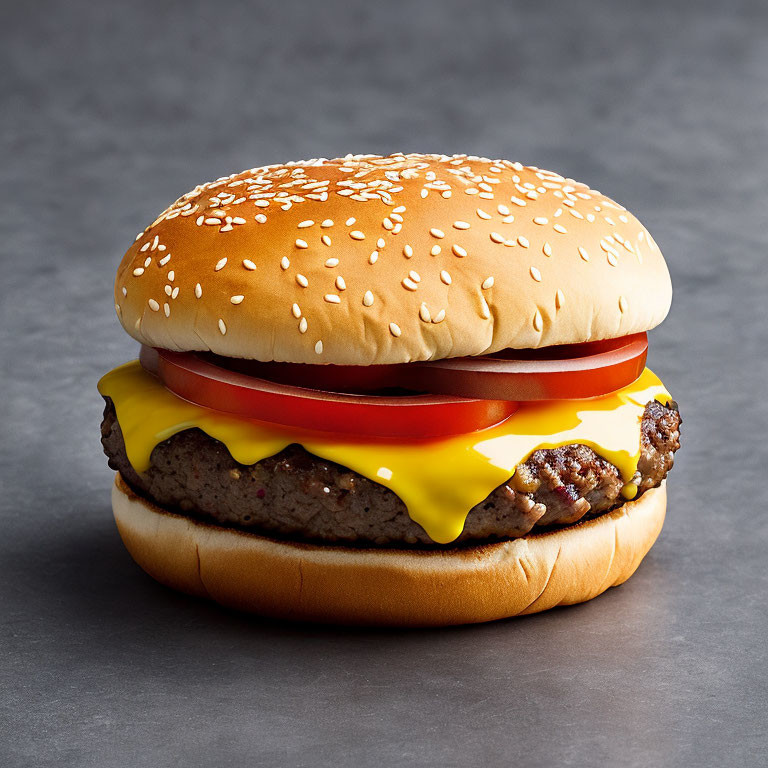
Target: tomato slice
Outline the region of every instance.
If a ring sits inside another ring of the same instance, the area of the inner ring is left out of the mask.
[[[639,377],[645,368],[648,345],[646,333],[640,333],[616,339],[532,350],[507,350],[487,356],[446,359],[418,365],[411,375],[412,385],[428,387],[430,392],[486,398],[511,399],[518,401],[554,399],[586,399],[608,394],[632,383]]]
[[[645,367],[648,343],[646,333],[640,333],[615,339],[531,350],[507,350],[480,357],[468,357],[395,365],[349,366],[264,362],[203,356],[207,360],[231,370],[283,384],[349,393],[370,393],[389,388],[468,398],[521,401],[551,399],[581,399],[601,396],[628,385],[637,379]]]
[[[204,407],[252,419],[309,430],[386,438],[427,439],[467,433],[487,428],[503,421],[517,409],[517,403],[504,400],[475,399],[436,395],[384,396],[346,394],[277,383],[223,367],[195,353],[180,353],[143,346],[140,355],[141,364],[148,371],[158,376],[167,388],[180,397]]]

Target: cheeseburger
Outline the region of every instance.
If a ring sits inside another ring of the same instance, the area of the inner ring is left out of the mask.
[[[659,248],[643,225],[619,204],[582,184],[536,167],[472,156],[397,154],[389,156],[358,155],[253,168],[197,187],[172,204],[138,235],[117,269],[115,309],[124,329],[141,345],[139,358],[104,375],[98,387],[106,402],[101,441],[116,475],[111,499],[119,532],[132,557],[151,577],[173,588],[239,609],[296,620],[389,625],[444,625],[493,620],[588,600],[628,579],[662,530],[666,504],[665,480],[679,445],[680,415],[664,385],[646,366],[647,332],[666,317],[672,296],[669,273]]]

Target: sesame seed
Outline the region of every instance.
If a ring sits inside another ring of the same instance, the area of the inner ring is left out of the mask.
[[[452,193],[450,189],[446,189],[441,192],[441,196],[445,199],[447,199],[451,197]]]
[[[255,215],[254,218],[258,223],[264,223],[267,221],[267,217],[263,214],[259,214]]]
[[[314,221],[312,220],[304,220],[297,224],[298,228],[306,228],[310,227],[314,225]]]
[[[171,298],[175,300],[179,294],[180,289],[177,285],[173,290],[171,294]]]
[[[561,289],[557,289],[555,296],[555,304],[557,309],[559,309],[563,306],[564,302],[564,295]]]
[[[582,259],[586,262],[590,261],[590,257],[588,253],[585,248],[579,246],[578,249],[579,254]]]
[[[144,262],[144,266],[145,268],[149,267],[152,262],[152,258],[151,257],[147,257]]]
[[[430,233],[433,237],[437,238],[441,238],[445,237],[445,233],[441,230],[437,228],[430,228]]]
[[[133,276],[141,276],[144,272],[145,271],[143,267],[137,267],[137,268],[133,270]]]
[[[213,217],[209,217],[204,219],[204,223],[207,225],[214,225],[218,226],[222,223],[220,219]]]
[[[338,304],[342,301],[339,296],[335,294],[327,294],[324,296],[324,300],[329,303]]]
[[[363,306],[370,307],[374,302],[374,294],[369,290],[365,292],[363,299]]]
[[[375,264],[378,259],[379,254],[378,251],[373,251],[370,255],[368,260],[370,264]]]
[[[537,308],[533,316],[532,323],[534,328],[537,332],[541,332],[543,328],[543,319],[541,313]]]
[[[199,215],[196,220],[196,224],[197,226],[201,226],[204,222],[205,217],[203,215]]]
[[[233,217],[231,221],[233,224],[237,225],[241,225],[246,223],[245,219],[241,217]]]
[[[301,314],[302,314],[299,306],[296,302],[292,306],[292,312],[293,316],[297,319],[301,318]]]
[[[308,327],[308,323],[305,317],[302,317],[299,324],[299,330],[301,334],[306,333]]]
[[[158,264],[161,266],[165,266],[171,258],[171,254],[167,254],[166,256],[159,260]]]
[[[194,291],[196,298],[200,299],[202,296],[202,288],[200,283],[197,283]]]
[[[342,276],[338,275],[335,281],[335,285],[336,287],[339,291],[343,291],[346,290],[346,284]]]
[[[259,207],[268,207],[269,203],[268,201],[263,199],[260,199],[255,201],[255,205]]]
[[[559,223],[554,225],[553,229],[557,232],[563,234],[567,233],[567,229]]]
[[[356,220],[354,217],[350,217],[345,221],[346,226],[351,226],[355,224]]]
[[[500,215],[506,216],[510,214],[510,209],[506,206],[501,204],[497,206],[497,210]]]
[[[320,227],[325,228],[332,227],[334,224],[333,220],[329,219],[325,219],[327,220],[322,221]]]
[[[218,325],[221,335],[226,335],[227,329],[226,325],[221,317],[218,321]]]
[[[541,282],[542,280],[541,272],[534,266],[530,266],[530,274],[533,279],[538,282]]]
[[[517,237],[517,241],[519,245],[525,248],[529,248],[529,242],[527,238],[521,235]]]
[[[301,239],[296,239],[295,244],[296,247],[300,249],[305,249],[309,247],[307,242],[305,240]]]
[[[444,309],[443,309],[438,312],[438,314],[432,319],[431,323],[437,324],[441,322],[445,319],[446,313]]]
[[[481,297],[481,316],[485,319],[490,319],[491,315],[490,311],[490,307],[485,299]]]
[[[428,195],[428,190],[426,189],[422,189],[420,192],[421,199],[422,198],[426,198]]]
[[[147,242],[140,248],[140,252],[146,252],[150,247],[150,243],[148,242]]]
[[[545,225],[547,224],[549,220],[545,217],[538,216],[533,219],[533,220],[535,224],[540,225]]]
[[[550,243],[546,241],[543,245],[542,250],[545,256],[550,257],[551,257],[552,253],[552,249]]]
[[[455,243],[452,247],[452,251],[457,257],[462,258],[467,256],[467,251],[462,247]]]
[[[169,282],[173,282],[175,278],[175,272],[174,270],[170,270],[167,275]]]
[[[403,249],[403,254],[404,254],[406,258],[411,258],[413,255],[413,248],[409,245],[405,245]]]
[[[338,258],[333,257],[328,259],[325,262],[325,267],[332,268],[338,266],[339,262]]]
[[[358,230],[354,230],[349,233],[350,237],[355,240],[364,240],[366,235],[362,232]]]
[[[316,354],[320,355],[323,351],[323,344],[322,340],[318,340],[315,345],[314,349]]]
[[[396,227],[395,226],[391,219],[387,217],[382,222],[382,226],[386,229],[390,231],[394,229]]]
[[[490,238],[493,242],[498,243],[502,243],[506,240],[505,239],[502,235],[496,232],[491,232],[490,234]]]
[[[127,295],[127,289],[124,285],[121,290],[122,292],[122,294],[125,298]]]
[[[244,295],[233,295],[230,300],[233,305],[237,305],[241,304],[244,299]]]
[[[152,311],[159,311],[160,307],[159,303],[154,299],[152,299],[152,298],[148,300],[148,304]]]
[[[321,238],[321,242],[325,245],[330,247],[332,243],[331,238],[327,235],[322,235]]]
[[[431,314],[426,304],[422,303],[419,310],[419,315],[422,321],[427,323],[431,321]]]
[[[302,274],[298,273],[296,276],[296,282],[302,287],[306,288],[308,285],[308,281],[306,277]]]
[[[416,291],[418,287],[416,283],[407,277],[403,279],[402,284],[405,288],[412,291]]]
[[[166,318],[170,316],[170,306],[166,301],[163,306],[164,313],[166,317]]]
[[[436,256],[440,254],[441,252],[441,248],[439,245],[435,245],[431,248],[430,252],[432,256]]]
[[[456,229],[461,230],[465,230],[470,229],[471,226],[470,223],[463,221],[459,220],[454,222],[452,226]]]
[[[608,254],[607,255],[607,260],[610,265],[614,267],[618,265],[618,261],[615,256],[611,253],[610,253]]]
[[[514,196],[510,198],[511,202],[516,205],[522,207],[526,205],[526,201],[522,200]]]
[[[489,276],[484,280],[482,284],[482,288],[483,290],[487,290],[493,287],[495,281],[493,276]]]
[[[492,216],[483,210],[479,208],[477,210],[476,208],[476,213],[479,218],[486,220],[491,220]]]
[[[446,285],[451,285],[452,279],[450,275],[445,269],[440,272],[440,278],[442,282]]]
[[[400,337],[402,332],[399,326],[396,323],[392,322],[389,325],[390,332],[395,338]]]
[[[253,271],[257,269],[256,264],[252,261],[249,259],[244,259],[243,262],[243,266],[248,270]]]
[[[281,265],[282,270],[287,270],[290,266],[290,260],[286,257],[285,256],[281,258],[280,266]]]
[[[224,257],[218,261],[214,268],[215,271],[220,271],[226,265],[227,261],[227,257]]]
[[[628,306],[626,298],[624,296],[620,296],[618,304],[619,304],[619,308],[621,313],[625,313],[627,310]]]

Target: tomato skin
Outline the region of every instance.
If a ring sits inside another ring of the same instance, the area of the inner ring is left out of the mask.
[[[192,353],[180,353],[143,346],[139,358],[143,367],[160,378],[166,387],[175,394],[201,406],[243,417],[306,430],[401,439],[428,439],[468,433],[493,426],[509,417],[518,407],[516,402],[426,395],[391,397],[341,394],[279,384],[217,366]]]

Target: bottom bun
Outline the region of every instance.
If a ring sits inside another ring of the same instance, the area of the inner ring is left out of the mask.
[[[436,550],[358,549],[275,540],[238,530],[207,524],[167,511],[135,494],[118,473],[112,495],[114,514],[122,540],[135,561],[155,580],[188,594],[209,598],[225,606],[278,618],[331,623],[399,626],[439,626],[483,622],[546,610],[553,607],[584,602],[629,579],[655,541],[663,525],[666,506],[666,485],[645,492],[640,498],[592,520],[561,529],[473,547]]]

